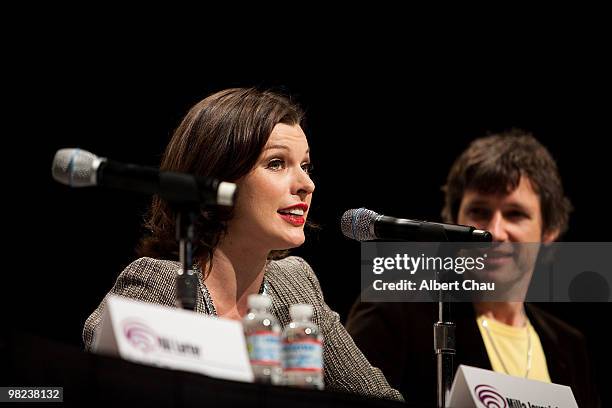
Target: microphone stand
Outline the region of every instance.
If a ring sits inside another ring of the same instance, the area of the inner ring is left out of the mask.
[[[433,324],[434,336],[434,351],[436,355],[437,379],[437,408],[445,408],[449,397],[454,377],[454,356],[456,352],[455,347],[455,324],[451,319],[451,304],[443,290],[438,290],[438,321]],[[438,242],[450,242],[443,227],[435,224],[425,224],[420,227],[421,229],[420,235],[423,236],[425,241]],[[442,277],[439,273],[437,277]]]
[[[198,212],[193,208],[183,207],[178,210],[176,217],[176,238],[179,243],[179,256],[182,267],[179,271],[176,279],[177,301],[179,307],[188,310],[195,311],[197,302],[198,276],[193,269],[193,253],[195,234],[195,222]]]
[[[434,350],[436,355],[437,373],[437,408],[445,408],[446,401],[449,397],[454,377],[454,370],[455,340],[455,325],[451,320],[451,303],[443,299],[444,294],[442,290],[439,291],[438,314],[438,322],[434,323]]]

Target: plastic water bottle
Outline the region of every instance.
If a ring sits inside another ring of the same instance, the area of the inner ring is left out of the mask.
[[[324,389],[323,375],[323,338],[318,328],[312,321],[313,309],[311,305],[305,304],[298,304],[290,306],[290,314],[292,321],[284,330],[282,338],[284,382],[287,385],[305,388]]]
[[[281,355],[281,346],[280,342],[281,330],[280,326],[277,320],[269,311],[271,304],[271,299],[267,296],[255,294],[248,297],[248,301],[249,313],[243,318],[243,326],[250,362],[256,383],[280,384],[282,380]]]

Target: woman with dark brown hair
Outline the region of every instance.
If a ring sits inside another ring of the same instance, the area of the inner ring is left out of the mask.
[[[289,306],[298,303],[312,304],[314,310],[313,321],[318,325],[324,337],[324,379],[327,388],[392,399],[401,399],[401,395],[389,386],[381,372],[370,365],[341,324],[338,315],[325,304],[317,277],[305,261],[297,257],[287,257],[287,250],[301,245],[305,240],[304,229],[315,186],[309,175],[311,166],[307,138],[302,128],[303,112],[287,98],[273,92],[253,89],[228,89],[207,97],[191,109],[175,132],[163,156],[161,170],[189,173],[234,182],[239,186],[238,193],[233,210],[205,210],[198,215],[194,253],[199,280],[196,312],[239,320],[247,313],[247,299],[250,294],[265,293],[272,298],[272,312],[284,327],[290,322]],[[139,250],[143,257],[130,264],[120,275],[110,293],[173,307],[176,302],[175,277],[181,266],[178,261],[178,246],[175,239],[175,215],[168,203],[155,196],[146,225],[150,234],[142,240]],[[105,304],[104,300],[85,322],[83,336],[86,348],[90,350]]]

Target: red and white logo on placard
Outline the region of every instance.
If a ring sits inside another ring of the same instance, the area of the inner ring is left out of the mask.
[[[506,401],[498,391],[493,387],[489,385],[482,384],[475,386],[474,390],[478,398],[483,405],[488,408],[508,408]]]
[[[129,343],[134,347],[146,353],[156,350],[159,343],[158,337],[152,329],[146,325],[140,322],[131,320],[123,323],[123,332]]]

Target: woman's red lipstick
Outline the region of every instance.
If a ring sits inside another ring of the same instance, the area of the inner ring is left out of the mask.
[[[287,222],[295,226],[302,226],[305,222],[305,216],[309,206],[305,203],[299,203],[294,205],[278,210],[279,215]],[[289,213],[293,211],[295,213]]]

